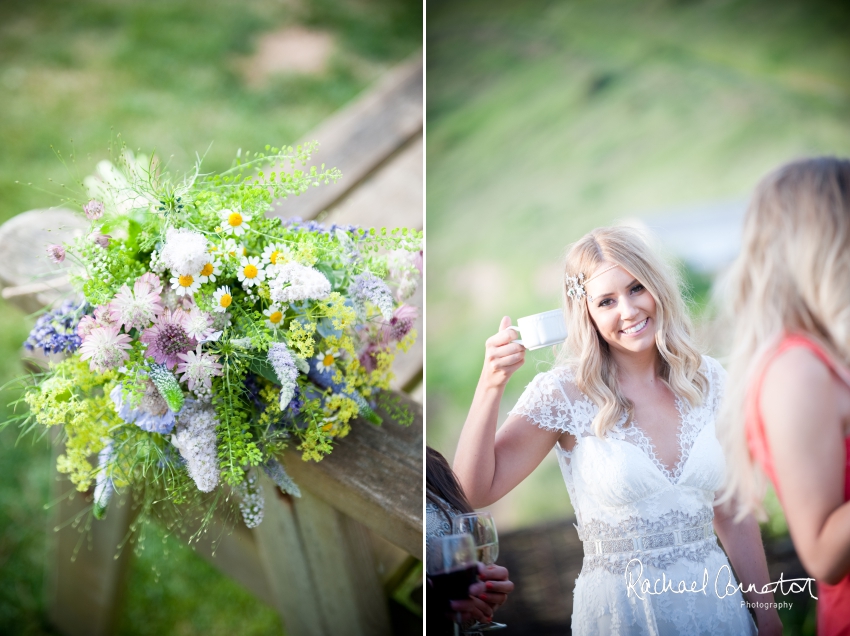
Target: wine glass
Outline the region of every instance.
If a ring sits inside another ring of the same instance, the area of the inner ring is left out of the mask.
[[[432,584],[434,594],[438,603],[447,605],[451,601],[469,598],[469,587],[476,582],[478,571],[475,543],[471,534],[452,534],[429,539],[426,557],[426,572]],[[455,623],[455,634],[458,634],[458,627]]]
[[[453,518],[452,523],[453,534],[470,534],[475,542],[478,561],[486,565],[493,565],[498,557],[499,549],[498,537],[494,520],[491,514],[487,512],[473,512],[459,515]],[[486,623],[477,622],[470,628],[470,632],[482,632],[506,628],[505,624],[496,622]]]

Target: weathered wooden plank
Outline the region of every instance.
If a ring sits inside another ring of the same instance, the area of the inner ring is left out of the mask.
[[[313,592],[321,604],[321,614],[327,630],[324,634],[349,634],[353,636],[379,636],[391,633],[388,606],[380,578],[375,568],[371,539],[368,530],[361,524],[336,510],[306,488],[300,498],[295,500],[295,511],[300,533],[302,548],[311,572],[311,579],[315,586]]]
[[[418,133],[400,151],[357,185],[348,196],[330,208],[322,221],[327,224],[335,223],[339,225],[350,224],[365,227],[406,227],[422,229],[424,220],[424,196],[423,185],[424,151],[422,135]]]
[[[293,451],[287,452],[286,469],[302,487],[307,487],[332,506],[368,527],[376,533],[420,559],[422,554],[423,495],[422,484],[423,467],[422,448],[422,406],[408,398],[398,396],[414,413],[414,422],[408,427],[399,426],[385,415],[384,424],[380,428],[361,421],[356,422],[348,436],[338,441],[333,453],[318,463],[301,461],[300,454]]]
[[[232,528],[226,528],[222,521],[214,515],[210,525],[193,545],[195,551],[212,565],[239,583],[259,599],[272,607],[276,607],[275,598],[268,584],[264,564],[261,560],[256,534],[238,519]],[[194,533],[196,526],[187,529]]]
[[[3,257],[0,261],[0,281],[3,297],[28,313],[32,313],[54,302],[71,291],[64,266],[50,262],[44,249],[50,244],[57,244],[70,240],[84,231],[89,223],[81,216],[61,207],[56,209],[32,210],[18,215],[0,225],[0,253]]]
[[[321,145],[309,164],[340,168],[343,176],[335,186],[314,188],[299,196],[277,202],[269,214],[284,217],[298,216],[305,219],[311,219],[341,199],[365,177],[383,163],[423,128],[423,70],[422,57],[419,53],[413,60],[390,71],[378,84],[306,136],[305,140],[318,140]]]
[[[283,621],[286,632],[292,636],[322,636],[329,632],[316,590],[321,581],[315,581],[304,550],[304,538],[297,519],[292,498],[282,494],[274,483],[264,473],[260,478],[265,492],[266,506],[263,522],[252,531],[256,539],[260,565],[260,572],[266,582],[272,606],[276,608]]]
[[[52,495],[54,500],[65,497],[51,508],[48,531],[48,552],[45,585],[49,621],[63,636],[106,636],[115,632],[118,621],[118,612],[132,550],[128,545],[118,555],[118,547],[127,535],[133,514],[128,496],[114,496],[104,519],[93,521],[89,535],[83,534],[70,521],[80,518],[85,523],[93,494],[76,492],[65,498],[74,487],[65,476],[53,473]],[[54,446],[53,464],[63,448]]]

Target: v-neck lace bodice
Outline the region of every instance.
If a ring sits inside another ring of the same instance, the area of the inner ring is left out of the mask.
[[[728,561],[717,543],[712,527],[715,493],[722,486],[725,464],[722,450],[715,434],[715,421],[726,373],[716,361],[704,356],[702,369],[710,384],[702,404],[694,406],[677,397],[680,420],[677,439],[680,454],[676,466],[670,469],[659,460],[652,441],[638,424],[626,425],[626,417],[602,439],[590,430],[599,407],[577,389],[571,369],[559,367],[538,375],[528,386],[510,413],[546,430],[571,433],[577,441],[571,451],[555,446],[564,480],[577,517],[577,529],[585,549],[582,572],[576,584],[573,623],[574,634],[751,633],[752,623],[745,609],[728,597],[723,600],[690,594],[667,594],[636,600],[625,585],[629,564],[637,557],[645,569],[643,576],[701,582],[705,568],[712,578]]]

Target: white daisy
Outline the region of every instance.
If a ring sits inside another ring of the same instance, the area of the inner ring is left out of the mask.
[[[229,286],[222,286],[215,291],[213,297],[215,302],[214,311],[219,312],[225,312],[232,303],[232,296]]]
[[[209,281],[215,282],[217,279],[217,275],[221,275],[221,267],[214,255],[203,266],[200,271],[198,278],[201,283],[205,283]]]
[[[283,320],[286,309],[286,307],[280,308],[274,305],[272,305],[262,313],[267,316],[266,325],[273,329],[277,329],[283,324]]]
[[[201,282],[197,277],[190,274],[185,274],[170,278],[171,288],[174,289],[179,296],[185,296],[183,295],[193,296],[199,289]]]
[[[340,352],[329,349],[328,351],[322,352],[315,356],[317,371],[320,373],[330,372],[334,366],[336,358],[340,357]]]
[[[240,236],[244,234],[246,229],[250,227],[248,223],[252,217],[239,211],[225,209],[220,212],[223,230],[227,234],[231,234],[235,236]]]
[[[237,278],[246,289],[258,284],[265,280],[266,273],[260,261],[259,257],[254,256],[250,257],[242,257],[237,272]]]
[[[262,254],[262,260],[265,265],[281,265],[291,260],[291,252],[288,247],[278,244],[272,243],[265,248]]]

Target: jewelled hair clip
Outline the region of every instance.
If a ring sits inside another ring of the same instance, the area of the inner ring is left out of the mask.
[[[583,273],[580,273],[576,276],[566,276],[565,280],[567,289],[567,296],[575,300],[580,300],[586,296],[586,292],[584,287],[585,277]]]

